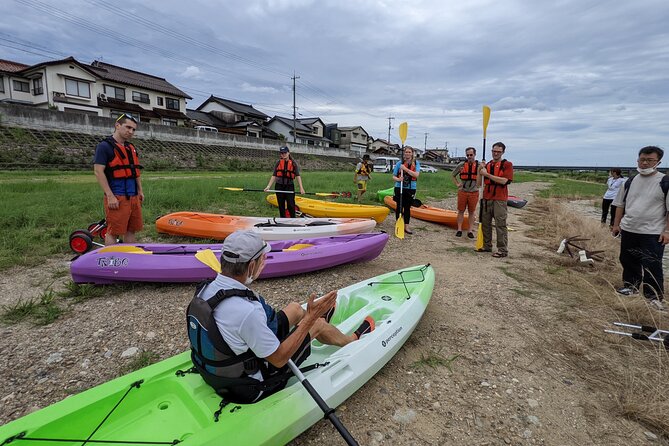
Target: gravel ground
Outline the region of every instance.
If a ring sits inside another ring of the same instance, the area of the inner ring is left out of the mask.
[[[604,388],[594,388],[563,356],[550,349],[550,338],[555,333],[570,337],[575,327],[555,316],[561,311],[543,268],[555,260],[555,254],[525,235],[531,224],[521,217],[532,207],[533,192],[544,185],[536,182],[511,185],[511,193],[531,201],[525,209],[510,209],[510,257],[501,260],[473,252],[474,240],[455,238],[453,229],[416,220],[411,223],[414,233],[403,241],[392,238],[379,258],[362,265],[350,265],[296,277],[260,281],[253,286],[276,306],[305,297],[309,292],[341,287],[381,273],[415,264],[432,263],[438,276],[429,308],[411,338],[394,358],[356,394],[337,409],[341,419],[362,445],[430,445],[434,444],[521,445],[624,445],[650,442],[665,444],[664,440],[637,423],[610,413],[613,397]],[[185,309],[194,289],[192,285],[139,285],[105,288],[102,296],[71,304],[66,314],[50,325],[37,327],[27,323],[0,326],[0,425],[120,375],[132,359],[121,357],[132,348],[167,358],[188,348],[184,327]],[[39,268],[10,270],[0,280],[0,305],[37,296],[49,286],[59,289],[69,278],[61,276],[68,267],[68,258],[48,258]],[[321,421],[292,442],[296,445],[343,444],[328,421]],[[453,358],[449,366],[427,366],[425,357]],[[379,228],[392,233],[395,219],[389,217]],[[454,207],[452,199],[429,204],[442,207]]]

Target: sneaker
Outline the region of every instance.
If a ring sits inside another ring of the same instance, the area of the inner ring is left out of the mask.
[[[324,318],[327,323],[331,323],[330,322],[336,310],[336,302],[335,305],[328,310],[322,317]]]
[[[457,237],[461,237],[462,235],[462,231],[458,230],[455,235]]]
[[[375,328],[375,323],[372,317],[371,316],[367,316],[358,329],[355,330],[354,334],[359,340],[362,335],[372,332]]]
[[[619,294],[627,296],[638,295],[639,291],[632,287],[622,287],[615,290]]]
[[[657,299],[653,299],[649,302],[651,306],[652,307],[657,310],[662,311],[666,311],[666,309],[662,301]]]
[[[468,232],[467,238],[468,237],[470,239],[474,239],[475,237],[473,232]]]

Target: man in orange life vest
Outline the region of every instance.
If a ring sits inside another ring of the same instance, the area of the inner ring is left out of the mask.
[[[492,159],[485,166],[481,166],[479,173],[483,178],[482,218],[481,218],[484,246],[478,252],[492,252],[492,220],[494,217],[496,228],[497,250],[492,256],[497,258],[508,257],[508,231],[506,223],[507,213],[508,185],[513,181],[513,167],[511,162],[502,158],[505,151],[505,145],[501,142],[496,142],[492,148]]]
[[[137,121],[131,114],[123,114],[116,120],[113,134],[97,145],[94,160],[94,172],[97,180],[104,193],[104,203],[107,232],[105,236],[105,245],[116,244],[117,237],[121,237],[125,243],[132,243],[136,241],[135,234],[143,228],[141,207],[144,197],[140,176],[140,166],[136,148],[128,141],[133,137],[137,127]]]
[[[476,149],[473,147],[468,147],[465,151],[467,160],[458,164],[452,173],[452,179],[458,189],[457,204],[458,213],[457,218],[457,228],[456,237],[462,237],[462,227],[464,219],[464,213],[467,208],[468,211],[468,237],[473,240],[474,234],[475,213],[479,198],[479,189],[481,185],[481,178],[478,174],[479,167],[479,163],[476,159]]]
[[[289,149],[286,145],[279,149],[280,158],[275,165],[273,173],[267,186],[264,190],[267,191],[271,189],[272,185],[276,182],[276,191],[286,191],[289,193],[276,193],[278,207],[280,217],[286,217],[286,210],[291,218],[296,218],[294,179],[298,183],[301,195],[305,193],[302,183],[299,166],[295,160],[291,157]]]

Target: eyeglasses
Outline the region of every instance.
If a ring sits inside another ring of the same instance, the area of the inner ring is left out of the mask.
[[[638,158],[638,163],[641,164],[650,164],[657,163],[659,160],[656,158]]]
[[[492,150],[492,153],[500,153],[498,154],[504,153],[503,151],[499,150]]]
[[[126,118],[131,120],[137,124],[138,122],[137,120],[132,114],[128,113],[123,113],[117,118],[115,122],[117,123],[123,119]]]
[[[473,157],[476,155],[474,154],[466,154],[466,157]]]

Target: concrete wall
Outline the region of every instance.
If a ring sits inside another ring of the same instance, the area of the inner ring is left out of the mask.
[[[0,125],[19,127],[41,130],[55,130],[87,134],[91,135],[110,134],[113,130],[114,121],[110,118],[76,114],[11,104],[0,104]],[[278,140],[263,139],[220,133],[205,132],[183,127],[174,127],[141,123],[136,133],[137,138],[182,142],[238,148],[264,150],[277,150],[281,144]],[[292,152],[304,154],[350,158],[357,158],[357,154],[342,149],[318,147],[300,144],[289,143]]]

